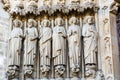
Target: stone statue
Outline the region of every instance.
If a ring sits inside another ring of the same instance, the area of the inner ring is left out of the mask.
[[[105,44],[104,42],[105,46],[105,47],[104,50],[105,48],[105,53],[106,55],[110,54],[110,37],[108,36],[107,35],[104,39]]]
[[[94,79],[95,78],[96,70],[96,61],[97,47],[97,35],[98,37],[97,33],[96,28],[94,24],[93,16],[86,16],[85,20],[85,24],[83,25],[82,34],[84,43],[83,47],[84,45],[84,53],[85,67],[85,74],[86,78],[91,79],[89,78]]]
[[[107,56],[106,59],[106,63],[105,61],[106,65],[105,64],[106,67],[106,74],[112,74],[112,61],[110,56]]]
[[[85,22],[86,22],[84,26],[83,25],[82,33],[84,44],[84,48],[85,62],[86,66],[88,64],[96,64],[96,60],[97,46],[97,33],[96,28],[94,24],[93,17],[91,16],[87,16],[85,20]]]
[[[10,46],[9,44],[10,48],[10,55],[11,59],[10,57],[11,61],[10,59],[10,65],[20,66],[20,57],[22,45],[23,32],[21,28],[22,26],[22,22],[21,21],[16,19],[16,21],[15,19],[13,23],[14,27],[13,30],[11,32],[10,41],[9,39],[10,43]]]
[[[14,20],[13,24],[14,26],[12,32],[11,30],[11,35],[9,41],[10,45],[9,43],[10,49],[10,55],[9,53],[10,58],[10,62],[8,72],[9,75],[8,76],[12,79],[17,79],[18,78],[18,74],[20,65],[20,58],[22,46],[22,44],[23,32],[21,28],[22,26],[22,22],[20,20],[16,19],[17,20]]]
[[[36,56],[36,48],[37,44],[38,32],[36,28],[35,27],[36,25],[36,21],[32,19],[29,19],[28,22],[28,27],[29,28],[25,29],[25,48],[24,53],[25,51],[24,58],[24,62],[25,76],[27,78],[32,78],[33,69],[35,54]]]
[[[24,65],[33,65],[34,64],[34,60],[33,59],[35,58],[36,52],[36,45],[38,36],[38,32],[36,28],[35,29],[36,24],[35,20],[31,19],[29,19],[28,22],[28,27],[25,31],[25,54]]]
[[[52,35],[52,31],[50,27],[50,21],[46,19],[44,19],[41,24],[42,25],[42,29],[41,27],[39,38],[40,38],[40,59],[41,71],[42,69],[44,73],[46,70],[47,74],[50,68],[50,64],[51,54],[52,56],[51,51],[51,43]],[[44,69],[45,67],[46,69],[47,70]]]
[[[103,20],[104,24],[103,22],[104,28],[104,33],[105,35],[109,34],[110,31],[109,26],[108,20],[109,21],[106,17],[104,21]]]
[[[64,67],[66,63],[66,37],[67,35],[65,29],[63,25],[63,19],[59,17],[55,19],[55,27],[53,29],[53,51],[54,65],[57,69],[56,73],[57,72],[60,72],[58,71],[60,68],[60,66],[62,70],[64,70],[63,67],[64,69],[63,65]]]
[[[78,70],[76,71],[78,72],[79,72],[80,64],[80,59],[81,45],[81,33],[80,26],[77,25],[78,21],[76,17],[71,17],[69,21],[70,26],[69,27],[68,32],[67,30],[68,40],[69,48],[69,52],[70,66],[71,70],[73,70],[72,72],[77,72],[72,68],[79,68],[75,70]]]

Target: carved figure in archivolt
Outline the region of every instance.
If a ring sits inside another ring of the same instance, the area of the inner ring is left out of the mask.
[[[105,48],[105,52],[106,56],[108,54],[110,54],[110,36],[105,36],[104,41],[105,46],[104,50]]]
[[[86,66],[88,64],[96,64],[96,60],[97,46],[97,33],[96,28],[94,24],[94,20],[93,16],[86,16],[85,21],[85,23],[82,30],[82,34],[84,43],[84,48],[85,62]]]
[[[110,29],[109,25],[108,21],[109,21],[106,17],[103,22],[105,23],[103,23],[104,27],[104,33],[105,35],[109,34],[110,30],[109,27]]]
[[[10,44],[9,43],[10,49],[10,65],[20,66],[20,57],[22,45],[23,32],[21,28],[22,26],[22,22],[21,21],[16,19],[17,20],[14,20],[13,24],[14,26],[12,32],[11,30],[11,35],[9,40]]]
[[[67,35],[65,29],[63,25],[63,19],[59,17],[55,19],[55,27],[53,29],[53,51],[54,65],[58,65],[62,64],[66,65],[65,64],[66,59],[65,61],[66,57],[65,59],[66,56],[66,37]]]
[[[40,42],[40,61],[41,67],[45,68],[42,66],[46,66],[50,68],[50,64],[51,54],[51,43],[52,35],[52,31],[50,27],[50,21],[48,19],[44,19],[41,23],[42,27],[40,31],[40,36],[39,34]]]
[[[112,61],[110,56],[107,56],[105,60],[106,60],[105,64],[106,63],[105,67],[106,65],[106,74],[109,75],[107,74],[112,74]]]
[[[70,66],[70,68],[77,68],[75,67],[79,68],[80,66],[80,59],[81,45],[81,33],[80,26],[78,26],[78,19],[75,17],[71,17],[69,21],[70,26],[69,27],[67,33],[68,37],[69,51]]]
[[[36,54],[36,45],[38,36],[38,32],[36,28],[35,29],[36,23],[36,21],[32,19],[29,19],[28,22],[28,27],[25,31],[25,52],[24,57],[25,55],[24,61],[24,65],[33,65],[34,64],[34,60],[33,60]]]

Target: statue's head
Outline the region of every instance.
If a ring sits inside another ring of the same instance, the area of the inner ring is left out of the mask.
[[[44,19],[41,23],[42,26],[45,27],[49,27],[50,25],[50,21],[48,19]]]
[[[78,19],[77,18],[73,16],[73,17],[70,18],[69,23],[69,24],[73,25],[72,24],[76,25],[74,24],[78,24]]]
[[[29,19],[28,22],[28,27],[35,27],[37,23],[36,22],[34,19]]]
[[[107,18],[106,18],[102,21],[105,23],[107,23],[109,19]]]
[[[13,22],[14,27],[22,27],[22,21],[21,21],[17,19],[16,18]]]
[[[59,17],[55,19],[55,24],[56,26],[60,26],[64,24],[64,22],[62,18],[60,17]]]
[[[94,23],[94,17],[92,16],[86,16],[85,19],[85,23],[92,24]]]

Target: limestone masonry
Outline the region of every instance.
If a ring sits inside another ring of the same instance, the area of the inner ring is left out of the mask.
[[[10,14],[10,34],[9,38],[8,43],[9,48],[7,52],[7,76],[8,80],[34,80],[38,79],[47,80],[51,79],[54,80],[120,80],[120,54],[119,50],[120,46],[119,33],[119,29],[120,18],[118,18],[120,13],[120,1],[108,0],[2,0],[4,10]]]

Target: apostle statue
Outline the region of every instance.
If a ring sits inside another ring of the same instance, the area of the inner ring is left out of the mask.
[[[21,28],[22,26],[22,22],[20,20],[16,19],[17,20],[14,20],[13,24],[14,26],[12,31],[11,32],[10,41],[9,39],[10,45],[9,44],[10,48],[10,53],[11,59],[10,57],[11,61],[10,59],[10,65],[13,65],[20,66],[20,57],[22,45],[23,32]]]
[[[92,16],[87,16],[85,20],[86,23],[85,24],[83,27],[82,32],[82,34],[84,42],[84,50],[85,60],[85,64],[96,64],[96,60],[97,46],[97,36],[98,38],[96,28],[94,24],[94,20]]]
[[[66,62],[66,37],[67,35],[65,29],[63,25],[63,19],[60,17],[59,17],[55,19],[55,27],[53,29],[53,37],[52,35],[53,39],[53,51],[54,65],[56,69],[55,68],[56,72],[60,75],[59,76],[63,75],[65,69],[64,68],[64,67],[66,63],[65,60]]]
[[[36,53],[36,47],[38,35],[38,32],[35,26],[36,26],[36,21],[32,19],[29,19],[28,22],[28,28],[26,28],[25,33],[25,55],[24,53],[25,56],[24,61],[24,65],[34,65],[34,60]]]
[[[50,27],[50,21],[48,19],[44,19],[41,23],[42,27],[40,30],[40,35],[39,36],[40,40],[39,45],[40,43],[40,61],[41,71],[44,73],[49,71],[50,67],[51,52],[51,45],[52,33],[52,29]]]
[[[84,43],[83,47],[84,45],[84,53],[85,65],[86,71],[85,69],[86,73],[85,71],[86,77],[90,77],[94,78],[96,73],[95,74],[96,70],[95,72],[96,68],[96,61],[97,47],[97,37],[98,37],[96,29],[94,22],[94,20],[93,16],[86,16],[85,20],[85,24],[83,25],[82,34]]]
[[[78,27],[78,19],[75,17],[71,17],[69,21],[70,26],[69,27],[67,32],[68,38],[69,52],[70,67],[73,71],[71,72],[75,71],[72,69],[78,68],[77,71],[78,69],[77,73],[79,71],[80,65],[80,59],[81,45],[81,30],[79,25]]]
[[[13,21],[13,26],[14,24],[13,29],[11,32],[10,38],[9,41],[9,47],[10,51],[9,54],[10,52],[9,56],[10,62],[8,61],[9,62],[8,66],[9,64],[8,71],[8,77],[12,78],[10,79],[14,79],[18,80],[19,74],[18,76],[20,64],[20,59],[22,47],[22,44],[23,32],[21,28],[22,26],[22,22],[20,20],[16,19]]]

